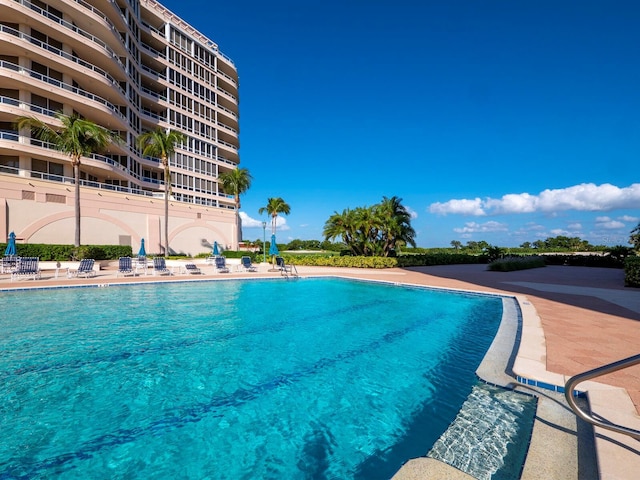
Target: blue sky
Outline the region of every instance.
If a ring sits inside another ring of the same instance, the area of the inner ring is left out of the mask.
[[[291,207],[291,213],[279,221],[278,240],[321,239],[324,223],[335,211],[376,204],[385,196],[398,196],[413,213],[418,247],[449,247],[451,241],[485,241],[503,248],[558,235],[577,236],[596,244],[626,245],[631,231],[640,221],[640,60],[640,3],[633,1],[543,1],[292,0],[215,2],[187,0],[166,0],[161,3],[218,44],[221,51],[233,59],[240,74],[241,163],[255,177],[251,189],[242,197],[243,237],[251,240],[262,238],[260,209],[270,197],[282,197]]]

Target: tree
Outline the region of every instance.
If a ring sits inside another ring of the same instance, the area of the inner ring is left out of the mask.
[[[473,251],[477,251],[481,250],[481,248],[478,243],[479,242],[473,241],[468,241],[466,247],[468,250]]]
[[[236,219],[237,231],[236,238],[240,240],[241,234],[241,221],[239,213],[240,205],[240,196],[250,188],[252,180],[252,177],[247,168],[239,168],[223,173],[219,176],[223,189],[226,194],[233,195],[235,200]]]
[[[276,223],[278,214],[282,214],[287,215],[290,213],[290,206],[280,197],[275,197],[273,198],[268,198],[267,204],[265,207],[261,207],[258,212],[261,216],[265,212],[271,216],[272,235],[275,235],[276,231]]]
[[[404,245],[408,244],[415,247],[415,231],[411,226],[411,215],[407,209],[401,204],[402,199],[396,196],[389,198],[385,196],[380,203],[373,208],[377,218],[382,250],[382,256],[387,256],[395,254],[397,248],[400,244]]]
[[[326,242],[327,241],[340,237],[342,241],[351,251],[352,255],[360,255],[363,253],[358,250],[358,246],[356,240],[357,233],[356,218],[357,214],[353,211],[349,209],[344,209],[341,215],[335,211],[325,223],[323,233]]]
[[[62,125],[58,128],[51,127],[42,121],[34,117],[19,117],[16,122],[17,129],[30,128],[33,136],[43,141],[51,143],[54,148],[70,156],[73,168],[75,189],[75,236],[74,243],[75,247],[79,247],[81,243],[80,179],[81,158],[104,150],[112,143],[120,143],[121,139],[116,133],[83,118],[76,114],[69,116],[59,112],[54,116]]]
[[[457,251],[461,249],[462,248],[462,244],[461,242],[456,240],[452,240],[450,243],[453,248]]]
[[[633,245],[633,249],[637,252],[640,252],[640,223],[629,233],[631,233],[629,241],[629,243]]]
[[[386,256],[393,255],[399,246],[409,244],[415,247],[415,232],[410,223],[410,214],[406,208],[401,205],[401,199],[395,196],[390,198],[384,197],[380,203],[370,207],[358,207],[352,210],[346,209],[340,214],[336,212],[325,222],[323,233],[326,241],[340,237],[348,247],[353,255],[369,256],[373,255]]]
[[[169,157],[174,153],[176,145],[186,141],[186,135],[180,132],[173,130],[165,131],[163,128],[159,127],[154,130],[143,133],[137,139],[137,143],[143,155],[160,158],[162,166],[164,167],[164,211],[165,215],[164,231],[165,249],[164,256],[168,258],[169,252],[168,220],[169,216],[168,211],[170,185],[171,181],[169,163]]]

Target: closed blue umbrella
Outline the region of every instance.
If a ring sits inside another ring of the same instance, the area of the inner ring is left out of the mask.
[[[217,256],[219,255],[219,248],[217,242],[218,241],[214,241],[213,249],[212,251],[212,255]]]
[[[16,237],[15,232],[11,231],[8,237],[8,241],[6,249],[4,253],[5,256],[16,256],[17,254],[15,239]]]
[[[141,243],[140,248],[138,254],[138,256],[143,256],[143,257],[147,255],[146,253],[144,239],[141,239]]]
[[[279,255],[279,253],[276,242],[276,237],[274,233],[271,237],[271,241],[269,251],[269,255],[275,256]]]

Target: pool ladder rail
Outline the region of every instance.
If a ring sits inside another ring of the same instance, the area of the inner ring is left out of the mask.
[[[280,270],[281,275],[287,278],[290,276],[297,278],[299,278],[299,273],[298,275],[297,269],[294,264],[285,264],[283,259],[279,258],[277,261],[278,267]]]
[[[598,427],[629,436],[640,441],[640,431],[632,429],[619,425],[603,421],[588,413],[583,410],[577,405],[574,395],[574,390],[577,384],[590,379],[618,371],[635,365],[640,364],[640,354],[638,354],[579,374],[569,378],[565,385],[565,397],[570,407],[578,417],[591,424]]]

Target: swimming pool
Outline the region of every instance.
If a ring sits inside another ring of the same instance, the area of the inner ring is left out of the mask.
[[[16,293],[7,291],[0,296],[0,333],[2,392],[0,400],[0,478],[361,478],[389,478],[409,458],[424,455],[451,423],[475,383],[475,371],[496,332],[503,311],[501,298],[340,279],[306,279],[297,281],[266,280],[175,283],[121,287],[46,290]]]

